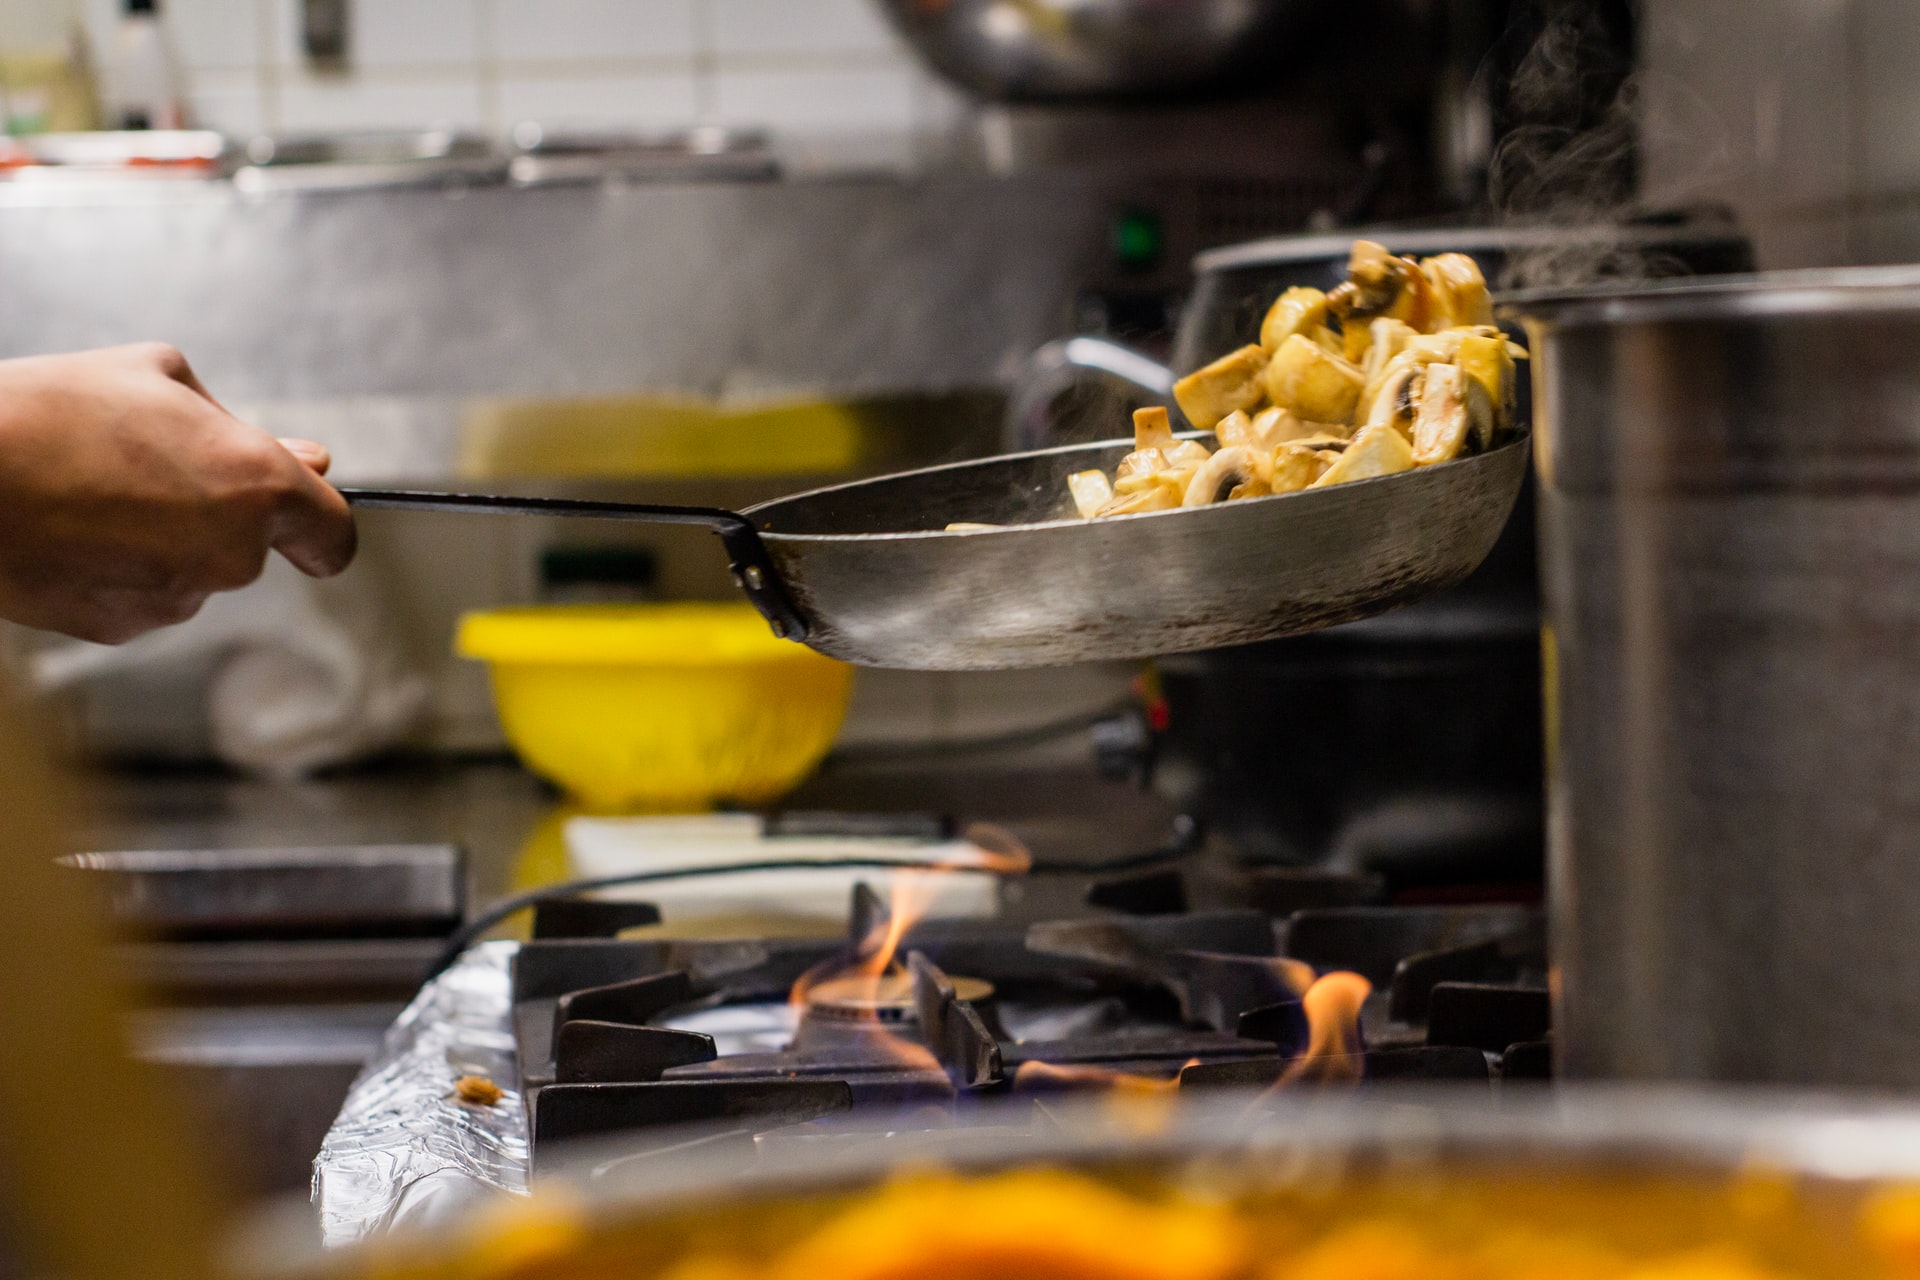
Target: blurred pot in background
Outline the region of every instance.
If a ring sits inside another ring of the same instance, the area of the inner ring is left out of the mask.
[[[930,65],[956,83],[984,98],[1007,101],[1162,95],[1198,89],[1220,90],[1235,74],[1247,72],[1301,29],[1304,18],[1321,7],[1310,0],[987,0],[879,0],[888,18]]]

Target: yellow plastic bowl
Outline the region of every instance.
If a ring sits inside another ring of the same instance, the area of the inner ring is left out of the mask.
[[[526,765],[597,811],[694,811],[723,800],[758,804],[773,800],[799,782],[826,754],[845,715],[852,668],[772,635],[758,612],[742,604],[540,606],[468,614],[460,622],[455,643],[457,654],[489,662],[496,705],[507,737]]]

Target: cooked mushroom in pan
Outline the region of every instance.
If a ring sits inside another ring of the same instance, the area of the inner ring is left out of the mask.
[[[1265,315],[1257,344],[1248,344],[1175,382],[1173,396],[1191,426],[1214,433],[1218,449],[1175,437],[1167,409],[1150,407],[1134,413],[1135,446],[1111,477],[1096,469],[1069,476],[1068,489],[1079,515],[1094,518],[1201,505],[1343,483],[1452,460],[1494,447],[1514,430],[1515,360],[1526,355],[1493,324],[1489,292],[1477,263],[1465,254],[1445,254],[1420,260],[1392,255],[1384,246],[1364,240],[1354,243],[1347,281],[1329,293],[1298,286],[1281,293]]]

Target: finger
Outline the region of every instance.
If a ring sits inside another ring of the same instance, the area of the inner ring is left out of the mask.
[[[330,451],[325,446],[310,440],[289,437],[279,438],[278,443],[285,448],[317,475],[325,476],[330,468],[331,460]]]
[[[344,570],[353,559],[358,540],[352,511],[340,493],[305,466],[299,466],[296,480],[275,519],[271,546],[310,577],[330,577]]]

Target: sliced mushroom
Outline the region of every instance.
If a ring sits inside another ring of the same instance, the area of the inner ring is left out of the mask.
[[[1265,347],[1248,345],[1176,381],[1173,390],[1176,401],[1191,424],[1197,429],[1208,430],[1234,410],[1252,410],[1265,398],[1260,378],[1269,358]]]
[[[1312,487],[1322,487],[1406,471],[1414,467],[1413,452],[1405,439],[1394,428],[1369,426],[1358,433],[1351,444],[1314,483]]]
[[[1389,362],[1406,348],[1408,342],[1420,336],[1412,327],[1399,320],[1384,318],[1371,322],[1371,340],[1362,369],[1365,389],[1376,387]],[[1363,404],[1371,403],[1371,396],[1363,389]]]
[[[1303,419],[1320,423],[1351,423],[1364,381],[1359,368],[1296,333],[1284,341],[1266,368],[1264,379],[1266,391],[1274,404]]]
[[[1261,470],[1252,449],[1242,446],[1235,446],[1218,451],[1194,472],[1184,492],[1183,505],[1189,507],[1209,505],[1226,499],[1236,487],[1262,482]]]
[[[1494,402],[1481,385],[1471,378],[1465,379],[1472,449],[1476,452],[1482,452],[1492,447],[1500,428],[1499,420]]]
[[[1077,511],[1084,518],[1091,518],[1115,497],[1113,488],[1104,472],[1094,469],[1071,474],[1068,478],[1068,487]]]
[[[1428,365],[1419,393],[1413,428],[1413,457],[1416,465],[1429,465],[1457,458],[1467,451],[1469,439],[1491,438],[1492,424],[1491,402],[1481,387],[1453,364]]]
[[[1404,369],[1439,362],[1451,362],[1456,358],[1462,341],[1469,331],[1457,330],[1439,334],[1417,335],[1407,338],[1403,349],[1383,365],[1376,377],[1370,377],[1363,388],[1360,403],[1371,415],[1371,408],[1377,401],[1380,389],[1389,378],[1397,378]]]
[[[1366,426],[1388,425],[1411,441],[1418,392],[1426,366],[1409,362],[1398,366],[1378,388],[1367,411]]]

